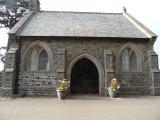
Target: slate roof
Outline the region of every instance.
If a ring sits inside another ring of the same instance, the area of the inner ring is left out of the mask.
[[[57,36],[84,37],[113,37],[132,38],[148,38],[148,36],[132,23],[121,13],[98,13],[78,12],[66,12],[46,11],[42,11],[37,13],[32,15],[32,16],[27,22],[24,26],[17,34],[17,36]]]

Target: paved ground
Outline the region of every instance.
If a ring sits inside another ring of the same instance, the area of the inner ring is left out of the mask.
[[[144,97],[128,97],[118,98],[112,99],[108,97],[84,96],[75,96],[71,98],[63,101],[60,101],[56,98],[24,98],[8,99],[4,99],[0,98],[0,120],[160,120],[160,97],[150,97],[152,96]]]

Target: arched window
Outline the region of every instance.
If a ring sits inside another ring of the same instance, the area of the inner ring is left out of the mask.
[[[43,49],[40,53],[39,57],[38,70],[47,70],[48,68],[48,55],[46,51],[44,50]]]
[[[33,71],[44,70],[48,70],[49,66],[48,61],[48,55],[46,51],[40,47],[38,46],[35,47],[30,50],[26,56],[26,65],[25,63],[26,67],[25,66],[26,70],[27,71]]]
[[[26,70],[29,71],[36,71],[37,69],[37,68],[38,54],[36,50],[37,49],[32,49],[30,53],[28,55],[26,59]]]
[[[137,56],[134,50],[130,48],[126,48],[122,51],[120,61],[120,67],[121,71],[137,71],[138,69],[138,63]]]
[[[26,58],[26,63],[25,67],[26,71],[31,71],[31,60],[32,56],[31,58],[32,54],[29,54]]]
[[[134,51],[132,51],[130,55],[130,60],[129,58],[130,62],[129,60],[130,66],[130,70],[133,71],[137,71],[138,66],[137,68],[138,64],[137,63],[137,57]]]

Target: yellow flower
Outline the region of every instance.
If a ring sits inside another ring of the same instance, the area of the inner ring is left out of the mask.
[[[116,78],[112,78],[114,79],[111,79],[110,87],[113,91],[117,91],[120,87],[119,83],[117,82]]]
[[[60,80],[58,84],[57,89],[63,91],[67,91],[68,90],[70,86],[70,82],[66,79],[62,79],[64,80]]]

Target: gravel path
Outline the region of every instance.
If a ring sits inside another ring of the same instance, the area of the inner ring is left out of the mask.
[[[108,97],[86,96],[75,96],[65,100],[61,101],[60,101],[56,98],[49,97],[27,98],[6,99],[0,98],[0,120],[160,120],[160,97],[146,96],[140,97],[136,96],[132,97],[128,97],[118,98],[112,99]]]

